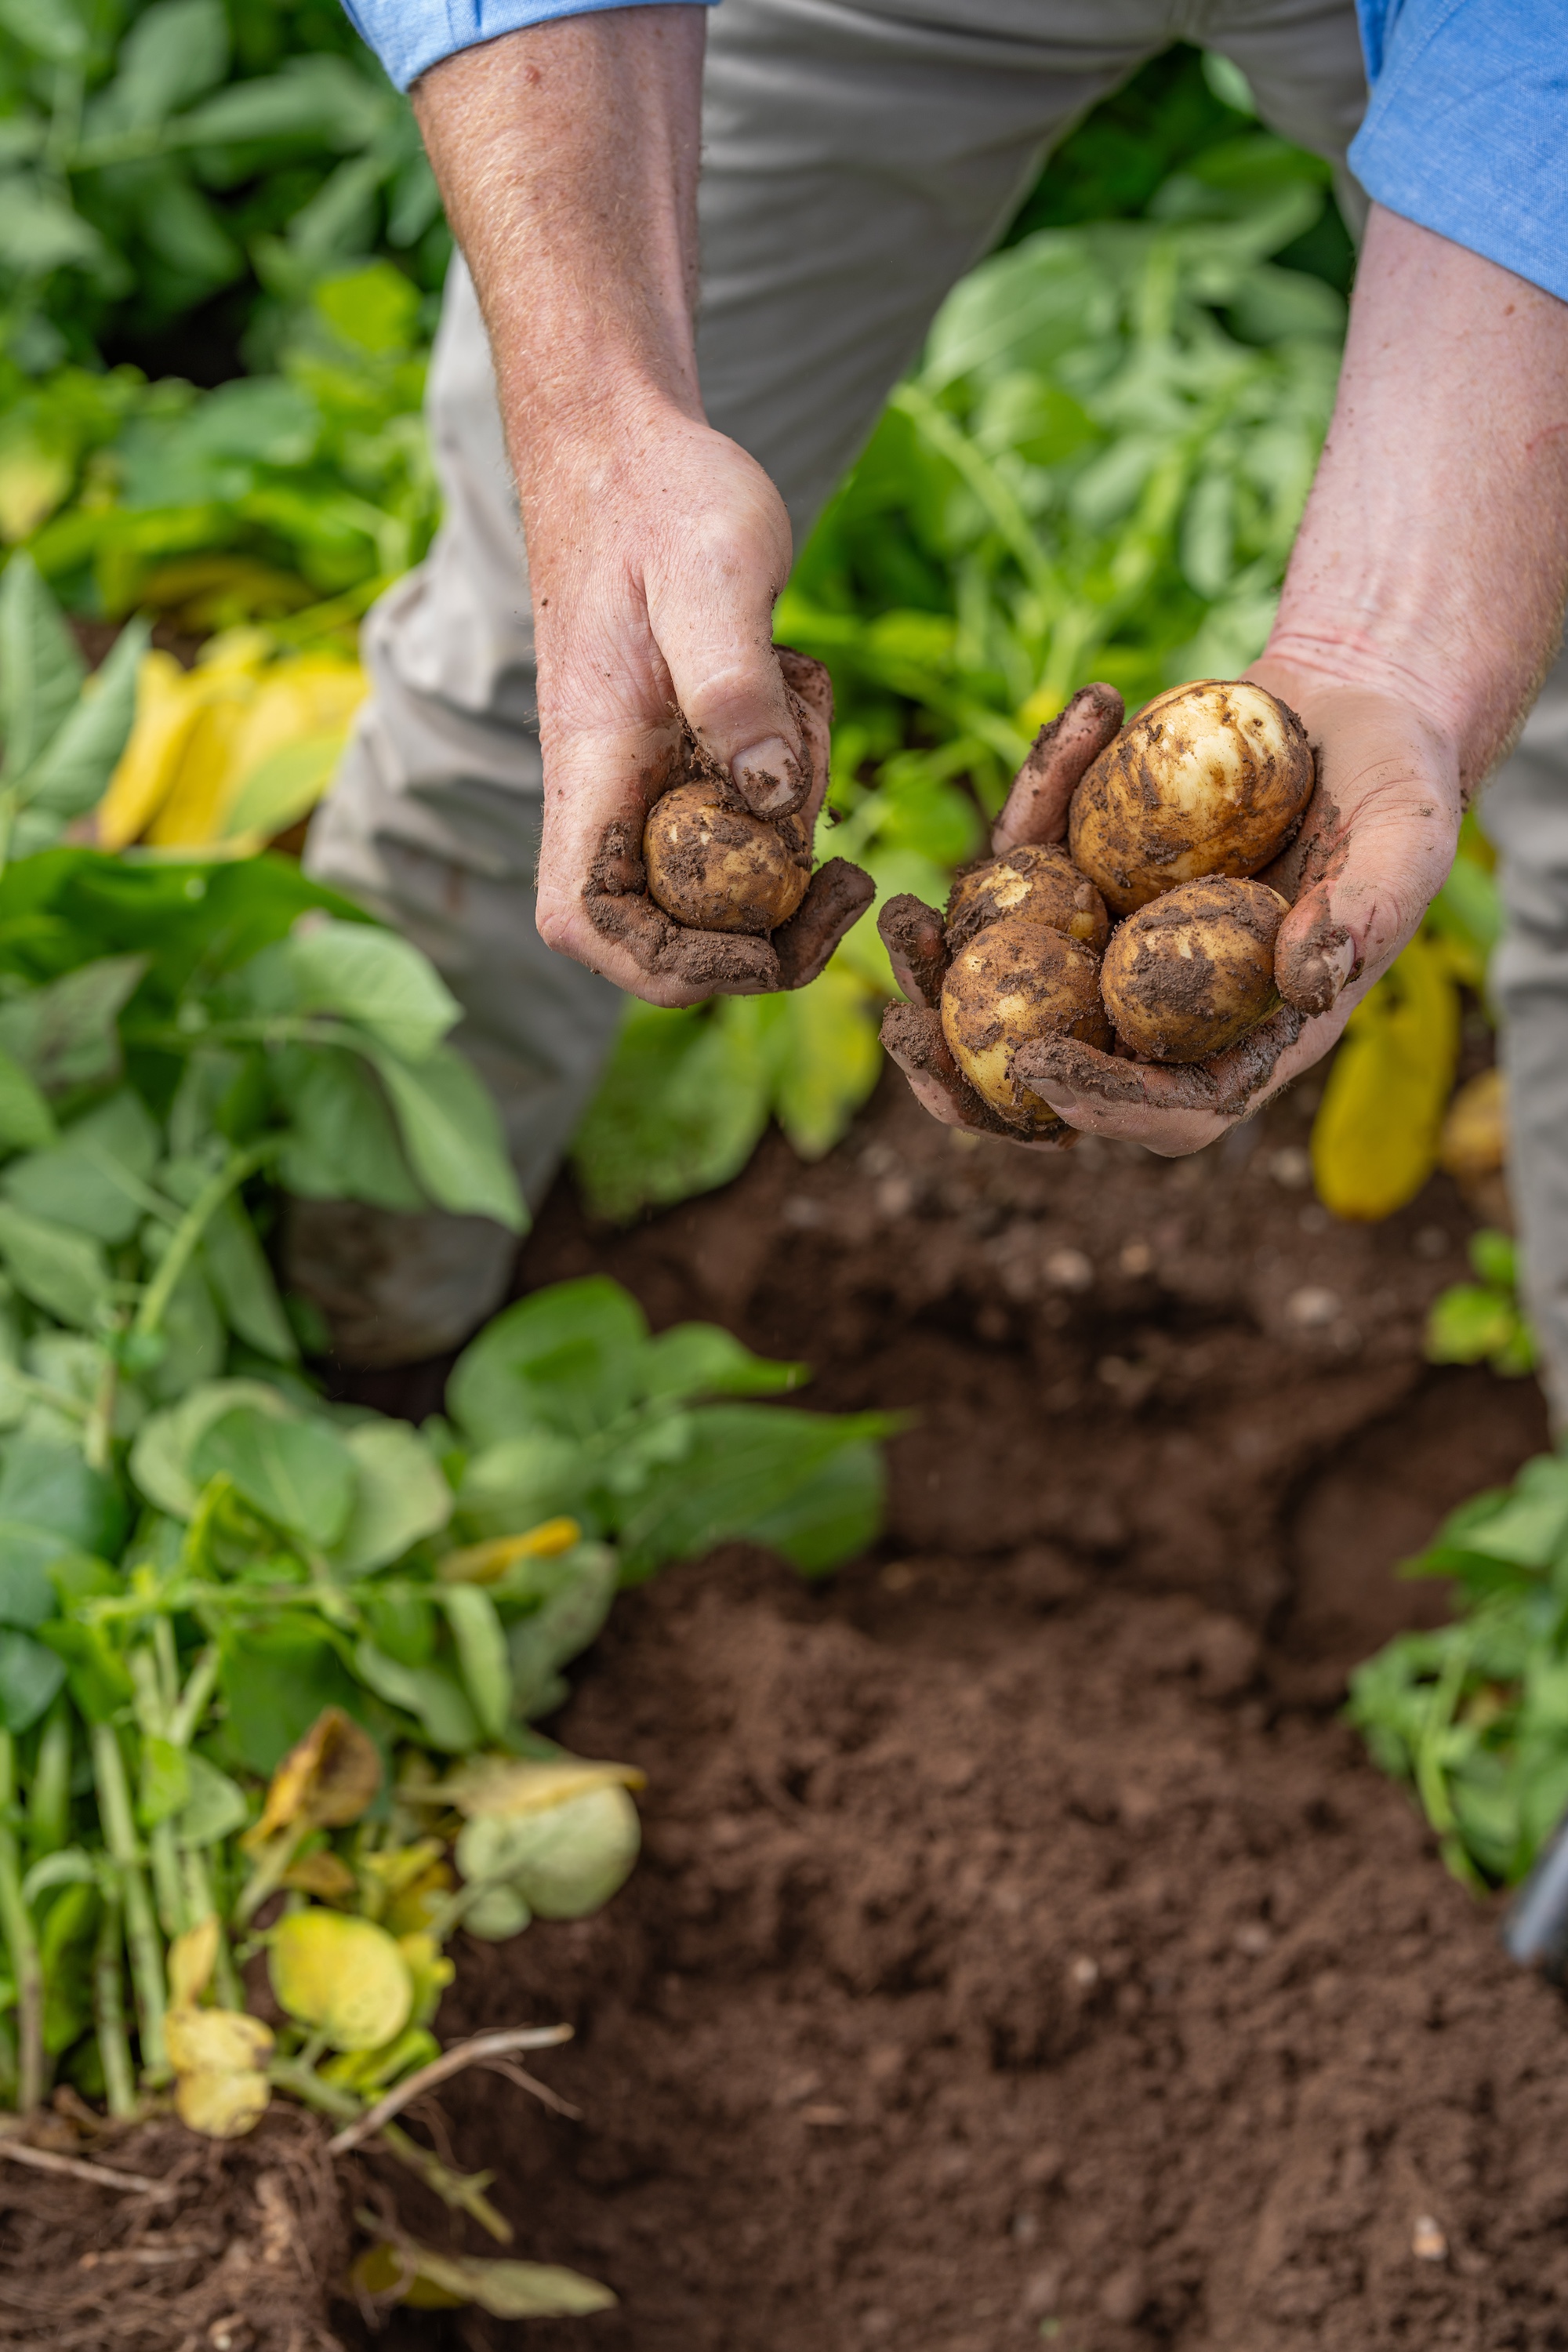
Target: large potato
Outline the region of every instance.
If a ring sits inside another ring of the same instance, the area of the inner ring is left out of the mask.
[[[656,802],[646,822],[643,846],[650,897],[677,922],[689,929],[763,936],[789,919],[800,905],[810,881],[810,856],[804,827],[787,818],[773,824],[729,804],[715,783],[699,781],[678,786]]]
[[[952,958],[942,983],[941,1016],[944,1036],[961,1069],[988,1104],[1026,1132],[1058,1124],[1047,1105],[1012,1079],[1009,1066],[1013,1054],[1025,1043],[1049,1034],[1067,1034],[1104,1049],[1110,1045],[1110,1033],[1099,991],[1100,960],[1087,944],[1026,916],[1015,916],[991,924]]]
[[[1100,953],[1109,934],[1109,919],[1101,895],[1059,846],[1025,845],[970,869],[956,880],[948,905],[946,936],[950,948],[956,949],[1004,917],[1026,917],[1079,940]]]
[[[1213,874],[1247,877],[1279,856],[1300,821],[1314,786],[1314,761],[1300,721],[1284,704],[1251,683],[1209,680],[1170,690],[1151,702],[1089,767],[1075,793],[1068,819],[1072,859],[1096,883],[1114,913],[1125,916],[1182,883]]]
[[[1221,1052],[1266,1018],[1280,1003],[1274,976],[1274,940],[1289,903],[1265,884],[1215,876],[1179,886],[1134,913],[1113,932],[1100,969],[1104,1003],[1118,1034],[1140,1059],[1190,1064]]]

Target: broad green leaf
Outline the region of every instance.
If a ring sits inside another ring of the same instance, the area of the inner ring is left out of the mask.
[[[64,616],[29,554],[15,553],[0,577],[0,737],[5,782],[11,782],[25,772],[61,725],[75,704],[86,668]]]
[[[0,0],[0,26],[24,47],[58,64],[67,64],[80,57],[88,43],[87,31],[77,8],[68,0]]]
[[[249,1810],[245,1792],[237,1782],[194,1749],[184,1757],[189,1783],[189,1797],[176,1818],[176,1835],[182,1846],[202,1848],[216,1844],[245,1826]]]
[[[619,1521],[623,1580],[637,1581],[669,1559],[698,1555],[721,1541],[741,1537],[790,1503],[826,1464],[849,1446],[882,1437],[898,1423],[875,1414],[833,1416],[811,1414],[787,1408],[740,1405],[702,1406],[692,1412],[693,1444],[681,1462],[651,1471],[641,1491],[629,1500]]]
[[[66,719],[27,768],[14,778],[28,809],[46,812],[62,823],[85,812],[100,800],[128,738],[134,717],[137,672],[149,638],[149,625],[137,620],[126,625],[100,670],[88,682]]]
[[[538,1427],[583,1437],[606,1425],[627,1408],[642,1386],[647,1334],[647,1319],[630,1294],[607,1277],[591,1276],[550,1286],[508,1307],[491,1320],[459,1357],[449,1380],[446,1408],[471,1441],[483,1446]]]
[[[416,1212],[428,1204],[411,1175],[385,1097],[359,1056],[342,1048],[287,1047],[274,1057],[279,1095],[289,1111],[290,1138],[279,1164],[279,1179],[287,1191],[303,1198],[355,1200],[395,1212]]]
[[[572,1165],[595,1215],[624,1223],[646,1205],[661,1206],[728,1182],[745,1165],[767,1125],[770,1099],[769,1071],[739,1033],[707,1012],[675,1010],[635,1004],[628,1007],[612,1057],[572,1145]]]
[[[819,1158],[843,1139],[854,1115],[869,1097],[882,1067],[878,1034],[882,1003],[843,963],[836,961],[809,985],[772,1001],[778,1008],[778,1030],[773,1041],[773,1106],[780,1124],[797,1155],[808,1160]],[[731,1006],[756,1007],[763,1000],[730,999],[721,1010],[727,1013]]]
[[[6,1443],[0,1469],[0,1524],[41,1528],[58,1539],[57,1551],[73,1550],[100,1559],[115,1557],[123,1535],[126,1511],[115,1479],[89,1466],[77,1448],[46,1447],[15,1437]]]
[[[158,1130],[139,1095],[126,1087],[68,1126],[56,1146],[16,1159],[0,1175],[0,1190],[21,1209],[112,1244],[128,1240],[143,1222],[160,1142]]]
[[[164,1352],[142,1379],[154,1402],[169,1404],[196,1386],[211,1381],[222,1371],[226,1351],[226,1332],[198,1255],[184,1269],[170,1298],[160,1327]],[[165,1229],[154,1228],[160,1242]]]
[[[25,1732],[43,1717],[66,1680],[66,1664],[53,1650],[10,1626],[0,1629],[0,1725],[14,1735]]]
[[[386,1703],[415,1717],[429,1745],[443,1753],[465,1754],[480,1743],[480,1729],[463,1690],[450,1675],[436,1665],[405,1666],[368,1641],[361,1641],[354,1651],[355,1670],[367,1687]]]
[[[355,1464],[346,1445],[321,1423],[281,1418],[251,1403],[233,1406],[208,1424],[196,1443],[190,1465],[193,1480],[203,1486],[216,1475],[226,1473],[243,1496],[267,1518],[324,1550],[339,1541],[348,1523],[355,1491]]]
[[[393,2039],[405,2024],[413,2003],[413,1986],[406,1959],[393,1937],[371,1920],[311,1906],[281,1919],[268,1937],[268,1972],[274,1995],[289,2015],[311,2031],[321,2031],[333,2048],[350,2051],[375,2049]]]
[[[457,1840],[456,1857],[465,1881],[500,1880],[520,1894],[536,1917],[561,1919],[585,1916],[607,1903],[630,1875],[641,1843],[637,1809],[624,1786],[607,1785],[569,1798],[550,1809],[520,1815],[483,1814],[468,1822]]]
[[[202,1261],[217,1302],[230,1328],[259,1353],[286,1362],[297,1360],[299,1349],[267,1258],[244,1204],[232,1193],[207,1222],[201,1245]]]
[[[321,142],[341,152],[352,152],[365,144],[386,121],[395,104],[384,81],[379,86],[344,59],[326,53],[289,58],[278,74],[234,82],[179,118],[169,132],[184,145],[211,146],[282,139],[294,142]]]
[[[192,1457],[203,1435],[213,1423],[239,1404],[280,1417],[290,1413],[291,1407],[279,1390],[262,1382],[244,1379],[205,1382],[175,1404],[149,1417],[136,1435],[128,1465],[135,1486],[153,1507],[178,1520],[189,1520],[196,1507],[201,1489],[191,1472]]]
[[[1492,1287],[1475,1285],[1457,1285],[1443,1291],[1429,1307],[1425,1334],[1425,1352],[1428,1361],[1436,1363],[1474,1363],[1487,1360],[1510,1345],[1521,1318],[1510,1296]]]
[[[225,1707],[224,1741],[232,1759],[253,1772],[268,1776],[327,1707],[336,1706],[363,1718],[365,1699],[316,1617],[284,1612],[229,1631],[224,1641],[219,1686]]]
[[[1416,1195],[1436,1168],[1442,1116],[1451,1092],[1458,1044],[1458,997],[1437,948],[1417,936],[1352,1013],[1312,1128],[1311,1152],[1319,1195],[1333,1214],[1348,1219],[1376,1220],[1388,1216]]]
[[[616,1556],[608,1545],[585,1543],[560,1559],[536,1563],[535,1574],[544,1590],[539,1607],[508,1626],[514,1710],[524,1721],[545,1713],[565,1695],[560,1671],[596,1638],[609,1614],[620,1577]]]
[[[684,1399],[700,1396],[763,1394],[791,1391],[804,1384],[811,1376],[807,1365],[770,1360],[754,1355],[721,1327],[698,1322],[677,1326],[649,1340],[643,1353],[640,1385],[644,1397]]]
[[[100,1311],[109,1299],[109,1270],[100,1245],[84,1234],[25,1212],[9,1202],[0,1201],[0,1258],[16,1286],[25,1296],[70,1327],[90,1330],[98,1325]]]
[[[355,1022],[403,1060],[422,1062],[459,1019],[461,1008],[426,956],[395,932],[315,917],[308,918],[289,937],[285,950],[300,1011],[334,1014]]]
[[[745,1539],[783,1554],[803,1575],[819,1575],[860,1555],[877,1539],[885,1516],[887,1476],[885,1461],[879,1444],[862,1441],[832,1455],[783,1503],[761,1513],[738,1533]]]
[[[345,1432],[343,1442],[354,1464],[355,1488],[346,1528],[331,1550],[332,1567],[342,1575],[363,1574],[397,1560],[413,1544],[444,1528],[451,1515],[452,1495],[439,1466],[415,1430],[403,1422],[376,1418]]]
[[[176,109],[221,82],[227,68],[229,47],[228,23],[219,0],[156,0],[132,24],[119,49],[117,76],[107,97],[117,122],[128,128],[157,127]]]
[[[101,1626],[56,1618],[40,1628],[38,1637],[64,1664],[70,1697],[80,1713],[89,1723],[110,1722],[130,1704],[133,1695],[130,1675]]]
[[[487,1592],[475,1585],[453,1585],[441,1591],[438,1597],[450,1626],[466,1690],[483,1734],[498,1739],[506,1728],[511,1708],[512,1685],[507,1642],[495,1605]]]
[[[64,1095],[79,1088],[108,1084],[121,1074],[121,1054],[117,1024],[119,1014],[146,971],[146,959],[140,955],[112,955],[88,961],[31,994],[0,1003],[0,1047],[22,1064],[47,1095]]]
[[[43,1147],[57,1139],[55,1123],[47,1100],[29,1075],[11,1055],[0,1050],[0,1150]]]
[[[101,1900],[95,1883],[78,1882],[64,1887],[46,1912],[39,1938],[39,1962],[44,1983],[43,2042],[47,2053],[53,2058],[68,2049],[91,2021],[91,1956]]]
[[[305,737],[279,748],[247,773],[223,820],[221,839],[238,842],[253,835],[273,839],[309,814],[323,796],[341,761],[347,738],[346,730],[339,729]]]
[[[546,1430],[534,1430],[483,1448],[464,1467],[458,1504],[467,1533],[478,1538],[498,1538],[515,1534],[576,1507],[592,1480],[595,1466],[574,1440]]]
[[[403,1144],[414,1172],[437,1204],[455,1213],[487,1216],[515,1232],[526,1231],[528,1216],[509,1160],[496,1105],[477,1071],[456,1052],[437,1046],[417,1064],[410,1064],[373,1040],[367,1049],[391,1101]]]

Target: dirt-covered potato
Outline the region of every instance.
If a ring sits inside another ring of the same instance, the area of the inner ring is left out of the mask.
[[[1098,886],[1114,914],[1128,915],[1176,886],[1208,875],[1251,876],[1281,853],[1300,823],[1314,787],[1314,761],[1300,721],[1285,705],[1251,683],[1208,680],[1170,690],[1146,706],[1089,767],[1074,793],[1069,820],[1071,858]]]
[[[1105,1006],[1118,1034],[1140,1059],[1183,1064],[1203,1060],[1232,1045],[1276,1009],[1280,1002],[1274,977],[1274,940],[1289,903],[1268,886],[1255,881],[1213,877],[1181,885],[1137,911],[1114,930],[1102,961],[1101,984]]]
[[[765,935],[787,920],[800,906],[812,875],[805,826],[790,817],[773,823],[755,816],[727,801],[719,784],[699,780],[675,787],[656,802],[647,819],[643,843],[649,896],[677,922],[690,929]]]
[[[1074,866],[1064,848],[1054,845],[1024,845],[971,868],[956,880],[947,908],[946,936],[950,947],[955,950],[1003,918],[1027,918],[1083,941],[1098,953],[1103,950],[1109,932],[1109,919],[1100,891]]]
[[[962,1070],[987,1103],[1025,1132],[1058,1125],[1055,1112],[1010,1076],[1010,1059],[1020,1045],[1046,1035],[1066,1034],[1106,1050],[1111,1036],[1100,993],[1100,960],[1089,945],[1027,916],[1013,916],[991,924],[953,956],[942,982],[941,1013],[943,1034]]]

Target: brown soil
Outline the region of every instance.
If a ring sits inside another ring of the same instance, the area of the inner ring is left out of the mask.
[[[920,1423],[894,1445],[889,1536],[871,1558],[815,1590],[759,1556],[731,1551],[625,1599],[558,1728],[577,1750],[631,1758],[647,1769],[646,1863],[606,1914],[468,1955],[448,2029],[566,2014],[580,2039],[540,2068],[584,2114],[574,2125],[478,2079],[443,2095],[456,2145],[494,2165],[526,2250],[608,2280],[623,2307],[593,2323],[507,2326],[404,2315],[382,2340],[397,2348],[602,2346],[604,2352],[992,2352],[1048,2341],[1069,2352],[1357,2352],[1568,2346],[1568,2034],[1559,1997],[1505,1961],[1491,1918],[1447,1877],[1405,1797],[1373,1773],[1335,1714],[1345,1668],[1398,1626],[1441,1612],[1442,1591],[1389,1573],[1455,1500],[1509,1474],[1546,1435],[1534,1386],[1422,1367],[1417,1339],[1425,1301],[1462,1272],[1463,1210],[1444,1185],[1381,1229],[1333,1227],[1305,1190],[1301,1101],[1183,1164],[1100,1146],[1053,1158],[952,1141],[888,1087],[847,1149],[810,1172],[771,1146],[735,1188],[617,1238],[591,1234],[561,1192],[525,1253],[529,1286],[599,1266],[633,1286],[657,1323],[703,1314],[819,1367],[819,1402],[911,1406]]]

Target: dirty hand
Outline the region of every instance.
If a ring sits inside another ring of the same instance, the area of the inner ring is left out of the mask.
[[[1321,1055],[1339,1036],[1351,1010],[1414,931],[1451,863],[1461,808],[1457,753],[1436,729],[1391,690],[1333,683],[1267,658],[1248,674],[1299,713],[1316,753],[1318,785],[1295,844],[1263,877],[1294,903],[1276,942],[1276,979],[1284,1002],[1279,1012],[1235,1048],[1206,1064],[1174,1068],[1137,1062],[1060,1037],[1022,1046],[1013,1065],[1017,1076],[1068,1123],[1027,1148],[1056,1148],[1079,1131],[1116,1136],[1171,1157],[1202,1149]],[[983,1105],[956,1069],[935,1016],[942,962],[940,925],[928,914],[923,928],[911,901],[895,901],[884,913],[883,932],[910,1004],[890,1009],[883,1038],[921,1101],[942,1122],[1019,1138]],[[1107,687],[1083,688],[1026,761],[993,836],[994,849],[1061,839],[1075,783],[1120,724],[1121,702]]]

